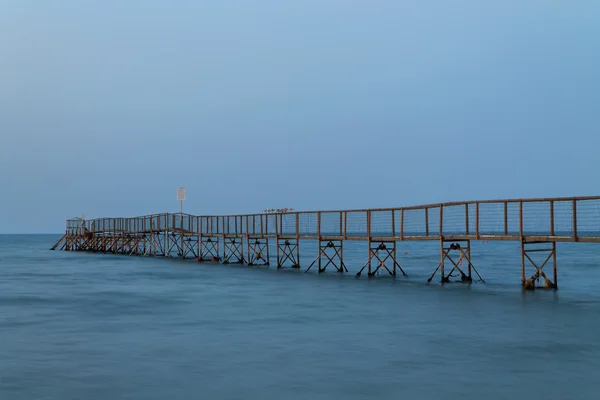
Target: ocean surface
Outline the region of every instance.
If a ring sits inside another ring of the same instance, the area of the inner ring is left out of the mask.
[[[559,290],[522,293],[520,286],[520,262],[519,243],[472,243],[473,263],[488,283],[439,285],[439,274],[430,285],[425,282],[439,261],[439,243],[399,243],[399,261],[409,277],[353,277],[366,260],[367,250],[365,243],[346,243],[344,253],[350,274],[304,272],[173,259],[49,251],[59,235],[0,236],[0,399],[397,399],[600,399],[600,244],[558,244]],[[301,262],[305,269],[316,255],[316,243],[302,243]]]

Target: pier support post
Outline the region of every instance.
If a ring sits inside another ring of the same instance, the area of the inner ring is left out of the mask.
[[[168,236],[168,232],[164,231],[163,231],[158,234],[161,247],[161,251],[160,253],[163,257],[167,257],[169,256],[168,251],[168,243],[169,239]]]
[[[247,265],[251,266],[256,265],[270,265],[269,256],[269,247],[268,238],[252,238],[248,237],[247,239],[248,253],[247,251],[248,257]]]
[[[67,232],[65,235],[64,239],[64,243],[63,247],[64,251],[70,251],[71,249],[71,235]]]
[[[81,251],[90,251],[92,247],[93,239],[93,235],[90,233],[84,233],[79,239],[78,250]]]
[[[557,275],[556,242],[538,241],[527,241],[522,238],[521,243],[522,277],[521,280],[523,290],[534,290],[539,288],[548,289],[558,289],[557,280]],[[553,264],[553,279],[548,278],[543,269],[552,258]],[[526,279],[526,268],[527,260],[535,269],[535,273],[530,277]],[[543,286],[537,286],[536,281],[539,283],[541,277],[545,280]],[[543,255],[536,257],[535,253]]]
[[[479,279],[478,281],[485,283],[485,281],[471,262],[471,255],[470,240],[458,240],[448,241],[441,238],[440,243],[441,258],[440,262],[427,282],[430,283],[438,271],[439,269],[441,276],[441,283],[451,283],[450,277],[461,276],[460,282],[467,283],[472,283],[473,279],[472,272],[474,271]],[[452,268],[448,274],[445,273],[445,262],[446,260],[450,261]],[[459,259],[455,261],[451,253],[458,253]],[[467,273],[463,269],[463,261],[466,261],[467,267]],[[454,271],[458,271],[458,275],[453,275]],[[446,244],[450,242],[450,246]]]
[[[289,262],[291,268],[300,268],[299,240],[295,239],[283,239],[277,238],[277,268],[281,268],[285,266],[286,262]]]
[[[177,233],[173,232],[164,232],[164,257],[171,257],[174,251],[177,256],[181,256],[182,250],[180,244],[180,240],[178,240]]]
[[[98,240],[96,248],[96,252],[106,253],[106,248],[107,244],[106,241],[106,237],[105,233],[99,233],[101,234],[97,234]]]
[[[54,251],[55,250],[62,244],[62,247],[58,250],[60,251],[64,250],[67,236],[66,232],[55,244],[50,250]]]
[[[79,234],[73,236],[74,241],[73,239],[74,246],[73,250],[78,251],[85,251],[86,249],[86,239],[83,235]]]
[[[132,235],[133,237],[134,244],[133,249],[130,255],[134,255],[139,256],[144,254],[145,252],[146,239],[144,234],[142,234],[136,233]]]
[[[185,259],[188,258],[197,259],[199,256],[198,242],[195,238],[189,235],[182,235],[181,242],[183,246],[181,258]]]
[[[222,260],[219,254],[219,237],[202,236],[201,241],[199,243],[199,252],[198,261],[213,261],[213,262]]]
[[[143,240],[141,236],[137,233],[134,233],[130,235],[131,242],[132,240],[131,250],[129,254],[130,255],[140,255],[143,250]]]
[[[149,256],[155,256],[160,254],[164,254],[163,242],[162,235],[158,232],[150,232],[149,234],[145,234],[145,238],[146,242],[144,255]]]
[[[164,232],[164,250],[163,254],[165,258],[166,257],[170,256],[169,251],[170,250],[169,243],[169,233],[168,229],[166,229],[162,232]]]
[[[71,235],[71,251],[80,251],[80,239],[79,235]]]
[[[103,234],[95,234],[95,238],[93,248],[93,252],[101,252],[103,244],[104,236]]]
[[[110,246],[108,251],[112,253],[119,254],[123,254],[130,255],[134,248],[134,238],[131,234],[127,234],[115,235],[111,234],[109,238],[111,242],[111,246]]]
[[[55,250],[62,244],[62,247],[58,250],[60,251],[64,250],[67,236],[66,232],[55,244],[50,250],[54,251]]]
[[[119,254],[126,254],[126,255],[130,254],[133,248],[133,237],[130,235],[119,235],[109,234],[109,236],[107,237],[109,244],[107,251],[108,253]]]
[[[337,272],[348,272],[348,271],[343,260],[343,240],[319,240],[319,252],[317,257],[310,265],[305,272],[309,272],[313,265],[318,261],[318,272],[320,273],[325,272],[327,268],[330,264],[336,268]],[[323,258],[327,259],[327,262],[323,267],[322,262]]]
[[[360,277],[365,268],[368,268],[368,276],[370,277],[376,275],[378,271],[382,268],[386,270],[388,274],[394,277],[397,275],[397,270],[400,270],[403,275],[408,276],[397,261],[397,245],[395,241],[369,241],[369,254],[368,259],[356,276]],[[373,263],[374,259],[377,260],[377,266],[373,269]]]
[[[65,251],[72,251],[73,249],[73,243],[72,236],[71,234],[67,234],[65,240]]]
[[[226,264],[234,263],[243,264],[245,261],[243,251],[243,246],[242,239],[230,238],[224,238],[224,250],[223,263]]]

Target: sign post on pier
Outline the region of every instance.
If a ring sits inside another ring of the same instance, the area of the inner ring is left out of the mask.
[[[182,204],[183,202],[186,198],[186,189],[182,187],[181,187],[177,189],[177,198],[180,202],[180,212],[182,215]]]
[[[181,258],[183,259],[185,255],[184,248],[184,239],[183,218],[183,202],[186,198],[186,189],[183,187],[181,187],[177,189],[177,197],[180,202],[180,216],[181,238]]]

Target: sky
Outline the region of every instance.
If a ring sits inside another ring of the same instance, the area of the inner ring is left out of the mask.
[[[0,0],[0,233],[61,233],[68,217],[122,217],[178,211],[177,187],[188,188],[183,211],[197,215],[253,213],[264,209],[289,207],[299,210],[389,207],[448,201],[529,197],[599,195],[600,123],[600,2],[594,0],[564,1],[425,1],[257,0],[253,1],[65,0],[42,1]]]

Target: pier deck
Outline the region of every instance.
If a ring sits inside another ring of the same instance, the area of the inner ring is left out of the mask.
[[[212,216],[197,216],[181,213],[167,213],[125,218],[101,218],[86,220],[78,218],[67,220],[65,234],[52,249],[108,252],[129,254],[170,256],[175,253],[180,257],[229,262],[270,264],[269,251],[269,239],[277,241],[276,258],[279,269],[289,264],[298,269],[300,241],[308,239],[319,241],[319,255],[308,268],[317,262],[321,273],[330,265],[340,272],[346,271],[343,259],[343,242],[349,240],[369,241],[369,253],[365,265],[358,275],[367,267],[369,276],[375,275],[380,269],[395,277],[398,271],[405,273],[396,260],[396,242],[421,240],[440,241],[440,262],[431,279],[440,270],[441,282],[448,283],[453,272],[458,271],[462,282],[473,280],[473,271],[483,280],[471,262],[470,245],[471,240],[506,241],[520,241],[522,251],[522,286],[528,289],[536,288],[535,281],[544,280],[544,287],[557,289],[556,242],[583,242],[600,243],[600,196],[583,197],[515,199],[451,202],[405,207],[370,209],[286,212]],[[532,259],[531,253],[548,251],[548,257],[543,264]],[[548,261],[553,260],[552,280],[545,275],[543,268]],[[526,265],[532,266],[536,272],[528,279],[526,275]],[[450,265],[450,273],[446,274],[445,265]],[[468,265],[463,272],[462,261]],[[328,264],[322,266],[323,258]]]

